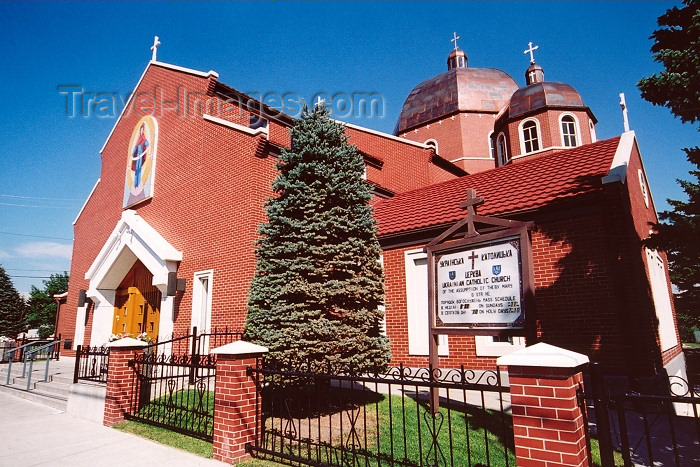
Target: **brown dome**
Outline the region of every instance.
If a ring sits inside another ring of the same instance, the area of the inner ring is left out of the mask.
[[[402,132],[429,121],[450,115],[458,111],[483,112],[496,113],[508,103],[510,97],[519,87],[509,75],[502,71],[490,68],[453,68],[448,71],[421,83],[412,90],[404,102],[395,130],[396,135]]]
[[[579,93],[571,86],[567,84],[558,82],[538,82],[519,89],[512,95],[509,108],[509,116],[512,118],[543,107],[585,107]]]

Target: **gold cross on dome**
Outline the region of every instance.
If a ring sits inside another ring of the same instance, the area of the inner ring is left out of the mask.
[[[534,53],[532,53],[540,47],[538,46],[534,46],[533,48],[532,42],[529,42],[528,45],[529,45],[529,49],[528,49],[523,52],[525,54],[530,54],[530,63],[533,64],[535,63],[534,57]]]
[[[457,40],[460,39],[460,36],[457,36],[456,32],[453,32],[453,39],[451,39],[451,42],[454,42],[454,49],[457,50],[458,48],[457,44]]]

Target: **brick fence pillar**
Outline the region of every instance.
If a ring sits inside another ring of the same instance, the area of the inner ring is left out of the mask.
[[[105,402],[103,424],[107,426],[112,426],[123,421],[134,393],[139,388],[134,388],[133,382],[134,370],[128,366],[128,362],[144,349],[147,343],[133,338],[124,338],[117,341],[111,342],[105,346],[110,348]]]
[[[516,457],[518,467],[533,467],[568,466],[589,467],[583,412],[578,403],[577,392],[579,385],[583,385],[581,367],[589,362],[587,356],[543,343],[539,343],[497,359],[498,366],[508,366]]]
[[[211,353],[217,355],[214,415],[213,450],[213,458],[230,464],[249,458],[250,454],[246,451],[246,445],[255,443],[260,431],[261,411],[254,377],[247,375],[247,367],[256,367],[259,357],[268,352],[267,348],[243,341],[238,341],[212,350]]]

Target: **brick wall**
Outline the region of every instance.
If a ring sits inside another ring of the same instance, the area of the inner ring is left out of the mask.
[[[214,415],[213,458],[228,463],[234,463],[249,457],[246,448],[246,444],[256,444],[256,438],[260,432],[260,417],[256,386],[253,377],[247,375],[246,370],[248,366],[255,368],[258,360],[254,357],[241,358],[236,356],[222,354],[217,357]]]
[[[639,266],[632,263],[640,258],[638,250],[633,258],[625,252],[623,263],[619,259],[620,249],[630,242],[624,234],[627,223],[623,218],[619,226],[610,223],[611,217],[620,218],[619,212],[610,199],[605,198],[605,202],[613,211],[591,208],[576,215],[559,215],[537,223],[531,237],[533,253],[537,332],[539,340],[587,355],[593,360],[601,360],[609,372],[625,374],[632,369],[636,372],[649,374],[653,365],[651,357],[640,360],[636,337],[628,332],[632,313],[644,324],[638,325],[649,333],[655,329],[643,318],[651,315],[650,304],[632,290],[640,290],[634,285],[624,285],[640,275]],[[425,366],[428,362],[427,356],[413,356],[408,353],[405,252],[425,246],[421,243],[397,248],[386,247],[383,253],[386,281],[387,332],[392,345],[392,355],[395,361],[410,365]],[[475,339],[470,336],[449,336],[449,356],[440,358],[440,365],[445,367],[463,364],[470,368],[495,368],[495,357],[479,357],[475,355]],[[650,343],[650,356],[656,346]]]
[[[134,358],[137,353],[142,351],[142,346],[137,347],[111,347],[110,352],[108,374],[107,382],[103,423],[107,426],[111,426],[125,421],[125,414],[129,411],[129,407],[134,393],[139,391],[139,383],[135,381],[132,386],[132,380],[134,380],[134,370],[128,366],[128,361]]]
[[[192,284],[194,272],[213,269],[212,294],[212,322],[214,326],[242,329],[245,318],[249,284],[254,274],[255,262],[254,248],[258,225],[265,221],[264,202],[271,194],[270,186],[276,174],[277,158],[257,152],[263,136],[255,136],[203,119],[203,112],[247,127],[249,112],[242,110],[232,103],[224,103],[221,96],[212,94],[214,75],[202,76],[150,64],[135,92],[136,106],[120,117],[102,152],[102,168],[99,182],[74,226],[74,241],[68,300],[58,330],[66,337],[74,336],[78,291],[90,287],[85,274],[121,217],[126,163],[132,131],[142,116],[153,113],[158,123],[158,139],[153,197],[130,208],[134,210],[174,247],[183,253],[177,276],[187,280],[187,289],[175,299],[174,332],[183,333],[191,330]],[[431,162],[431,150],[360,130],[348,128],[350,142],[384,162],[381,168],[368,167],[368,179],[396,192],[417,188],[455,176]],[[285,146],[289,146],[289,127],[280,121],[271,119],[268,127],[271,142]],[[90,311],[85,343],[89,343],[92,315]]]
[[[525,467],[543,467],[559,465],[574,466],[587,466],[586,436],[583,412],[577,401],[577,391],[583,380],[581,372],[566,368],[513,367],[508,367],[512,408],[514,436],[517,465]]]
[[[459,160],[456,164],[470,173],[486,170],[495,166],[494,160],[490,156],[490,149],[488,135],[493,131],[496,113],[461,112],[423,125],[399,135],[407,139],[423,143],[430,139],[435,139],[438,143],[438,153],[448,160],[455,160],[465,158],[482,158],[481,162],[468,159]]]

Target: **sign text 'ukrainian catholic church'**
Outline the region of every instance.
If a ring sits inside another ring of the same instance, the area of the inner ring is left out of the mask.
[[[522,294],[521,279],[520,238],[516,237],[485,244],[474,244],[463,250],[439,254],[435,261],[436,269],[436,281],[437,321],[449,325],[512,326],[522,316],[521,301]]]

